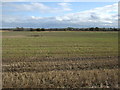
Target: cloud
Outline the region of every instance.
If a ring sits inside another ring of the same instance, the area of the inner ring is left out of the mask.
[[[67,3],[61,3],[57,4],[61,7],[51,7],[46,5],[42,3],[36,2],[33,3],[33,2],[29,3],[18,4],[12,3],[3,3],[3,7],[9,8],[13,8],[11,9],[9,9],[7,10],[19,12],[20,11],[33,12],[37,11],[39,13],[55,13],[68,11],[73,10],[68,6],[71,4]],[[5,9],[4,11],[6,11]]]
[[[118,4],[116,3],[112,5],[103,6],[105,7],[100,7],[85,11],[76,13],[69,14],[62,16],[60,16],[56,17],[56,20],[61,21],[68,21],[68,20],[74,23],[79,23],[88,22],[92,23],[96,22],[103,23],[104,25],[104,23],[108,24],[117,23],[118,15],[117,16]]]
[[[37,19],[35,20],[42,19],[42,17],[39,17],[31,16],[32,19]]]
[[[117,16],[118,4],[116,3],[112,5],[108,5],[103,7],[99,7],[89,10],[73,13],[66,14],[61,16],[45,17],[39,17],[35,16],[25,17],[21,19],[21,17],[14,17],[10,18],[10,15],[8,18],[7,16],[3,18],[7,18],[3,20],[3,26],[22,27],[37,27],[52,28],[59,27],[57,28],[64,27],[118,27],[118,14]],[[64,8],[70,5],[71,4],[65,3],[57,3]],[[37,9],[37,6],[41,6],[41,8],[44,7],[43,5],[36,3],[35,3],[33,7],[35,8],[36,7]],[[45,6],[46,8],[47,9],[49,8]]]
[[[63,10],[67,11],[71,11],[73,9],[69,8],[69,5],[72,5],[69,3],[59,3],[57,4],[61,6]]]
[[[119,0],[98,0],[100,1],[96,0],[54,0],[56,1],[52,0],[2,0],[2,2],[119,2]]]

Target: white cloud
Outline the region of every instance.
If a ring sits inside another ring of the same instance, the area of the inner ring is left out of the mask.
[[[24,26],[27,27],[33,26],[36,27],[46,27],[50,28],[55,27],[70,27],[68,26],[75,27],[97,27],[95,26],[100,27],[117,27],[118,23],[118,14],[117,16],[118,8],[118,4],[116,3],[112,5],[108,5],[103,7],[98,7],[93,9],[80,12],[67,14],[62,16],[48,17],[40,17],[32,16],[28,18],[29,17],[22,19],[20,18],[22,17],[17,18],[19,17],[14,17],[7,19],[9,17],[4,17],[6,18],[6,22],[5,19],[3,22],[4,26],[7,25],[5,26],[9,25],[20,26],[20,25],[24,27]],[[44,10],[46,8],[47,11],[48,7],[45,6],[38,3],[35,3],[33,7],[35,8],[40,7],[41,7],[40,9],[43,10],[43,9],[41,9],[42,7],[45,7]],[[68,3],[60,3],[58,4],[62,6],[63,7],[65,7],[69,5]],[[12,23],[11,25],[9,21],[8,23],[7,20],[12,21]],[[28,9],[29,11],[29,8]]]
[[[12,11],[19,11],[17,12],[22,11],[36,11],[42,13],[55,13],[67,11],[73,10],[68,6],[71,4],[67,3],[59,3],[59,6],[61,7],[58,7],[54,8],[56,7],[51,7],[46,5],[42,3],[36,2],[33,3],[33,2],[29,3],[20,4],[8,3],[3,3],[3,7],[11,8],[13,8],[9,10]]]
[[[103,6],[105,7],[100,7],[93,9],[81,12],[69,14],[62,16],[56,17],[56,20],[61,21],[67,21],[68,20],[73,22],[76,23],[81,22],[79,23],[86,22],[98,22],[103,23],[101,22],[106,23],[108,23],[113,24],[111,23],[117,22],[118,17],[117,14],[118,8],[118,4],[116,3],[112,5]]]
[[[68,3],[59,3],[57,4],[61,6],[63,10],[67,11],[71,11],[73,9],[69,8],[69,5],[72,5]]]
[[[42,17],[39,17],[31,16],[32,19],[37,19],[35,20],[42,19]]]

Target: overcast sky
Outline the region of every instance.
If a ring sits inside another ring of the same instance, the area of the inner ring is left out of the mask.
[[[118,25],[118,3],[112,2],[61,2],[63,3],[59,2],[6,2],[2,3],[2,26],[5,27],[22,27],[45,28],[56,28],[73,27],[112,27],[117,27]]]

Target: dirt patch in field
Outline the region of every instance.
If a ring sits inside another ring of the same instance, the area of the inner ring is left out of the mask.
[[[4,38],[22,38],[26,36],[23,35],[20,35],[16,36],[1,36]]]

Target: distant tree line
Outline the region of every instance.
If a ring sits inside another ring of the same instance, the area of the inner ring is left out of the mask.
[[[19,27],[15,27],[17,28],[13,28],[9,29],[11,28],[7,29],[1,29],[4,30],[17,31],[119,31],[120,29],[120,28],[101,28],[97,27],[83,28],[74,28],[70,27],[66,28],[47,28],[49,29],[43,28],[27,28]]]

